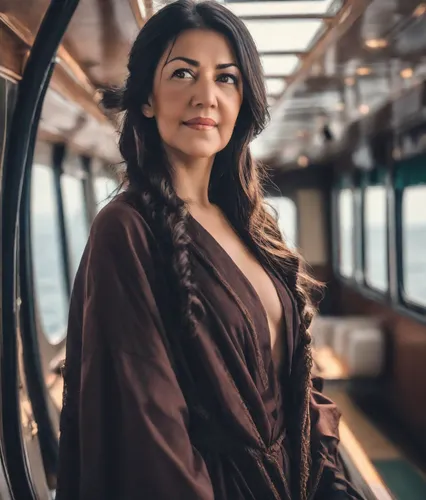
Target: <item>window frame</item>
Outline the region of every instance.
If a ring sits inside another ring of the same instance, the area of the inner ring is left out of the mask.
[[[79,263],[74,261],[73,252],[73,246],[71,242],[72,233],[69,229],[69,223],[67,223],[67,208],[65,191],[66,191],[64,184],[65,176],[77,180],[80,185],[81,194],[83,199],[83,210],[87,233],[87,237],[89,236],[90,228],[90,222],[88,214],[87,206],[86,183],[86,178],[80,175],[76,175],[70,171],[62,171],[60,177],[60,193],[64,209],[63,211],[66,236],[67,252],[69,261],[71,282],[73,282],[78,268]]]
[[[335,236],[333,239],[334,243],[333,248],[333,255],[335,263],[333,267],[336,274],[342,280],[347,283],[356,282],[356,248],[354,234],[352,238],[352,272],[349,277],[341,273],[341,246],[340,203],[340,195],[343,190],[348,188],[352,193],[353,225],[355,230],[356,220],[356,211],[355,206],[356,198],[354,194],[354,181],[352,173],[345,173],[335,184],[333,190],[332,210],[334,214],[334,219],[332,224]]]
[[[403,279],[403,262],[402,247],[403,243],[402,210],[403,189],[398,190],[395,184],[395,175],[396,163],[394,159],[386,168],[384,186],[386,190],[387,236],[386,254],[387,263],[388,289],[386,293],[369,286],[365,279],[365,222],[363,217],[365,198],[365,194],[362,189],[361,203],[353,209],[358,212],[358,219],[361,224],[361,243],[362,281],[357,281],[354,276],[348,278],[340,273],[339,255],[340,233],[338,210],[339,194],[342,188],[341,184],[343,175],[351,180],[351,188],[354,189],[354,180],[356,176],[354,172],[338,175],[331,190],[332,214],[332,240],[333,244],[332,267],[337,280],[351,288],[367,299],[389,307],[396,312],[422,324],[426,324],[426,307],[412,301],[404,294]],[[395,245],[396,257],[392,259],[391,245]],[[398,161],[405,162],[410,158],[405,158]],[[353,255],[356,262],[356,253]],[[356,245],[354,240],[356,252]]]
[[[58,224],[58,228],[59,240],[58,244],[59,254],[59,264],[62,274],[62,278],[64,282],[64,290],[66,303],[69,304],[70,296],[70,290],[68,286],[66,272],[67,274],[67,263],[64,259],[64,245],[65,243],[62,237],[61,224],[64,222],[61,220],[62,216],[58,201],[58,195],[56,174],[54,165],[53,165],[46,162],[41,165],[51,170],[52,172],[52,176],[54,195],[54,204],[55,210],[54,217]],[[33,275],[34,307],[37,318],[37,327],[49,345],[56,347],[62,344],[66,338],[66,321],[64,326],[64,330],[60,338],[56,341],[52,342],[45,330],[40,303],[38,286],[36,286],[34,256],[33,221],[33,217],[31,214],[31,230],[29,236],[30,240],[29,242],[31,250],[31,258],[33,262]],[[31,176],[31,185],[34,173],[34,172],[32,169]],[[37,162],[35,161],[31,168],[33,169]]]
[[[372,293],[377,297],[390,297],[391,289],[390,262],[390,245],[389,222],[388,197],[387,172],[386,172],[382,183],[371,183],[371,177],[380,166],[376,166],[372,171],[360,176],[362,196],[360,221],[361,219],[361,235],[362,257],[362,284]],[[387,288],[384,290],[375,287],[368,282],[367,275],[367,252],[366,223],[366,192],[369,187],[384,187],[385,193],[385,227],[386,235],[385,242],[386,272]]]
[[[64,174],[70,176],[80,178],[84,197],[84,209],[89,231],[92,220],[89,209],[88,200],[87,186],[89,174],[87,170],[90,166],[90,162],[87,158],[71,154],[63,144],[56,144],[44,143],[44,160],[43,165],[51,169],[53,173],[55,197],[55,206],[56,216],[59,226],[59,235],[60,263],[61,268],[65,280],[66,298],[69,304],[72,286],[71,252],[70,235],[67,230],[62,177]],[[66,341],[66,327],[64,330],[64,334],[58,342],[52,343],[44,329],[39,302],[37,289],[34,285],[34,306],[37,317],[37,328],[38,328],[48,344],[56,348]],[[70,153],[72,157],[71,165],[67,163],[67,157]],[[32,235],[30,235],[30,245],[33,247]],[[76,167],[78,170],[78,175],[76,175]]]
[[[403,254],[404,248],[403,208],[403,200],[406,189],[418,185],[424,185],[426,188],[426,184],[414,184],[405,186],[401,189],[397,189],[394,185],[395,193],[396,217],[397,252],[398,282],[398,298],[401,306],[422,315],[426,315],[426,306],[412,300],[406,293],[404,283],[404,258]],[[426,322],[426,317],[424,321]]]

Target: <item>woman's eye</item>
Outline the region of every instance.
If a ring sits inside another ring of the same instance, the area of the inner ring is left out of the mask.
[[[173,77],[180,78],[178,79],[192,78],[192,74],[191,74],[190,70],[186,69],[179,69],[175,71],[174,72],[172,76]]]
[[[223,74],[219,76],[218,79],[221,83],[232,84],[237,85],[238,83],[238,79],[235,75],[231,74]]]

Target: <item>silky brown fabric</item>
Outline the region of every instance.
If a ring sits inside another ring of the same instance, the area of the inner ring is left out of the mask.
[[[267,318],[259,297],[251,284],[225,251],[207,231],[190,216],[188,225],[195,280],[206,312],[195,337],[182,330],[174,305],[172,280],[159,259],[161,246],[131,196],[125,193],[119,196],[100,212],[95,221],[75,281],[70,308],[65,369],[64,407],[62,413],[57,500],[263,500],[296,499],[292,439],[285,424],[294,410],[289,403],[291,366],[297,362],[299,320],[293,298],[284,281],[267,268],[277,290],[285,317],[284,367],[279,378],[274,369]],[[332,402],[313,388],[311,407],[312,433],[312,470],[309,498],[319,500],[362,499],[345,479],[337,464],[338,423],[340,414]]]

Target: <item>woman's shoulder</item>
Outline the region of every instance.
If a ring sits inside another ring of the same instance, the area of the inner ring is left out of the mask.
[[[104,207],[100,211],[95,218],[91,227],[89,239],[89,243],[96,246],[100,244],[112,245],[116,246],[131,241],[138,240],[148,246],[148,240],[153,239],[153,235],[149,225],[145,217],[139,208],[134,195],[125,192],[119,194]]]

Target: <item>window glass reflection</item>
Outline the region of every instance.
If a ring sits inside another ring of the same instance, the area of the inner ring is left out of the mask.
[[[415,186],[406,188],[403,193],[402,212],[403,268],[403,285],[405,294],[408,299],[420,305],[426,306],[426,212],[425,208],[426,186]]]
[[[380,291],[386,291],[388,288],[387,265],[387,254],[386,193],[385,186],[375,186],[373,187],[367,187],[365,191],[364,212],[365,248],[365,277],[368,285]]]
[[[111,200],[116,191],[118,186],[116,181],[109,177],[104,176],[100,176],[95,178],[94,183],[94,188],[97,208],[98,212]]]
[[[61,188],[64,206],[65,222],[69,249],[72,274],[73,279],[79,265],[86,243],[88,235],[88,224],[84,194],[83,184],[82,180],[64,173],[61,177]]]
[[[339,241],[340,245],[339,252],[340,257],[339,262],[340,271],[343,276],[350,277],[354,274],[354,231],[353,194],[350,189],[343,189],[339,195]]]
[[[57,205],[54,187],[54,174],[52,168],[37,164],[33,166],[31,192],[31,230],[34,277],[34,283],[42,328],[49,342],[57,343],[64,337],[66,328],[68,309],[68,297],[62,260],[61,243]]]

